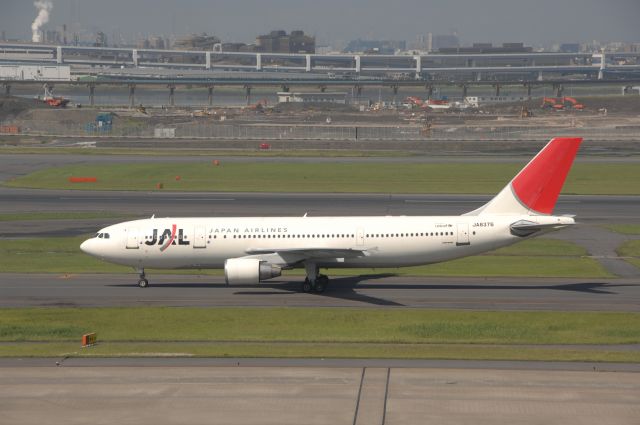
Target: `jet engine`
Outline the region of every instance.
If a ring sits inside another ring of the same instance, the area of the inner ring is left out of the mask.
[[[281,268],[262,260],[250,258],[233,258],[225,260],[225,278],[227,285],[240,284],[256,284],[261,281],[277,277],[281,275]]]

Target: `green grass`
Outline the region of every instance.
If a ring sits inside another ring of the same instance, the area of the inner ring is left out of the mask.
[[[572,347],[491,346],[481,345],[446,344],[374,344],[342,343],[338,344],[324,343],[235,343],[213,342],[188,343],[180,342],[168,343],[100,342],[95,346],[81,349],[78,342],[68,343],[22,343],[0,344],[0,357],[155,357],[159,356],[184,357],[235,357],[254,358],[258,357],[273,358],[347,358],[424,359],[559,361],[622,362],[640,362],[640,355],[635,351],[623,351],[609,350],[606,346],[590,349],[576,349]]]
[[[484,312],[407,309],[302,308],[181,308],[133,307],[129,308],[44,308],[4,309],[0,315],[0,356],[53,356],[76,355],[99,356],[151,356],[282,357],[423,358],[540,360],[640,361],[640,352],[609,349],[608,344],[637,344],[640,340],[640,313],[568,312]],[[79,349],[80,336],[87,332],[97,332],[99,344],[93,348]]]
[[[621,234],[628,235],[640,235],[640,225],[634,224],[614,224],[610,225],[603,226],[610,230]]]
[[[623,257],[629,257],[624,259],[630,263],[639,268],[640,268],[640,240],[630,240],[625,242],[619,247],[615,250],[619,255]]]
[[[0,342],[39,341],[59,342],[77,340],[84,332],[97,332],[101,341],[134,342],[217,341],[221,342],[390,343],[402,344],[425,343],[496,344],[640,344],[640,313],[570,312],[486,312],[410,309],[302,308],[181,308],[159,307],[128,307],[124,308],[37,308],[3,309],[0,315]]]
[[[504,248],[485,255],[465,258],[444,263],[423,266],[403,268],[355,269],[331,270],[331,274],[344,276],[363,275],[373,273],[388,273],[400,276],[473,276],[488,277],[507,276],[530,277],[612,277],[594,259],[581,257],[586,254],[584,249],[568,242],[550,239],[532,239],[510,247]],[[0,273],[131,273],[132,269],[128,267],[113,265],[100,261],[81,252],[78,247],[87,236],[81,237],[4,240],[0,240]],[[222,275],[222,270],[190,271],[163,271],[158,273],[201,274]],[[285,273],[289,275],[303,275],[303,270],[294,270]],[[148,273],[152,274],[157,272],[149,268]]]
[[[30,212],[8,213],[4,213],[0,214],[0,222],[13,221],[23,221],[46,220],[69,220],[92,219],[99,219],[122,218],[130,217],[130,215],[121,214],[104,211],[105,212]]]
[[[374,164],[352,163],[227,163],[215,167],[209,162],[186,164],[118,164],[85,166],[79,165],[46,169],[6,182],[7,186],[55,189],[128,190],[152,190],[161,182],[166,190],[184,191],[261,192],[323,192],[408,193],[446,193],[477,194],[496,193],[516,174],[523,164],[497,163],[378,163]],[[640,194],[640,168],[633,164],[592,163],[575,165],[568,178],[564,194]],[[69,176],[94,176],[98,178],[97,183],[68,183]],[[178,182],[176,176],[182,177]]]

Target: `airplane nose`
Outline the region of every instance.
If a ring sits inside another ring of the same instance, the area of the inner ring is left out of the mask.
[[[82,251],[87,254],[91,255],[95,255],[94,250],[93,248],[92,250],[93,242],[95,242],[91,239],[89,239],[85,241],[80,245],[81,252]]]

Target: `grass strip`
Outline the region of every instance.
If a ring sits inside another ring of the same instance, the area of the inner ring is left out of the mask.
[[[621,246],[616,249],[617,254],[622,257],[628,257],[624,260],[639,268],[640,268],[640,240],[631,240],[624,242]]]
[[[496,193],[511,179],[524,164],[516,163],[390,163],[365,164],[361,163],[263,163],[226,163],[220,166],[204,162],[198,163],[75,165],[45,169],[5,182],[7,186],[52,189],[125,190],[152,190],[161,182],[164,190],[187,191],[248,192],[272,191],[276,192],[389,193],[489,194]],[[564,194],[608,194],[631,195],[640,194],[640,168],[633,164],[592,163],[588,164],[575,164],[566,183]],[[71,183],[67,180],[72,176],[97,176],[97,183]]]
[[[640,235],[640,225],[636,224],[613,224],[609,225],[604,225],[605,228],[620,234],[629,235]]]
[[[584,257],[586,250],[569,242],[550,239],[531,239],[510,247],[505,248],[483,255],[464,258],[444,263],[404,268],[350,269],[330,270],[333,275],[347,276],[364,275],[374,272],[403,276],[433,276],[540,277],[571,277],[578,278],[613,277],[597,261]],[[0,240],[0,272],[7,273],[132,273],[132,268],[109,264],[84,254],[78,247],[87,236],[77,237]],[[162,274],[204,274],[220,276],[224,273],[220,270],[167,271],[163,269]],[[287,275],[304,275],[302,270],[286,271]],[[157,272],[149,269],[147,274],[153,274]]]
[[[70,220],[93,219],[100,219],[121,218],[132,217],[129,215],[121,214],[104,211],[96,212],[46,212],[30,212],[8,213],[4,213],[0,214],[0,222],[13,221],[24,221],[47,220]]]
[[[186,344],[178,342],[172,343],[134,343],[100,342],[95,346],[81,349],[76,341],[66,343],[24,343],[0,344],[0,357],[142,357],[194,357],[295,358],[360,358],[494,360],[555,361],[631,362],[640,362],[640,353],[636,351],[622,351],[608,350],[605,345],[601,349],[549,348],[543,347],[501,346],[485,346],[454,344],[362,344],[344,343],[340,344],[320,343],[283,344],[261,343],[231,343],[207,342]]]
[[[0,315],[0,341],[9,342],[33,341],[56,342],[79,341],[82,333],[97,332],[100,342],[183,342],[326,343],[411,344],[640,344],[640,313],[620,312],[555,312],[469,311],[406,309],[310,308],[215,308],[127,307],[123,308],[36,308],[4,309]]]

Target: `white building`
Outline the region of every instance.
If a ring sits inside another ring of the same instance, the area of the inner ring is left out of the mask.
[[[71,81],[70,65],[30,65],[8,64],[0,64],[0,80],[43,81]]]
[[[278,103],[328,103],[347,104],[347,92],[309,92],[305,93],[301,92],[278,92]]]

